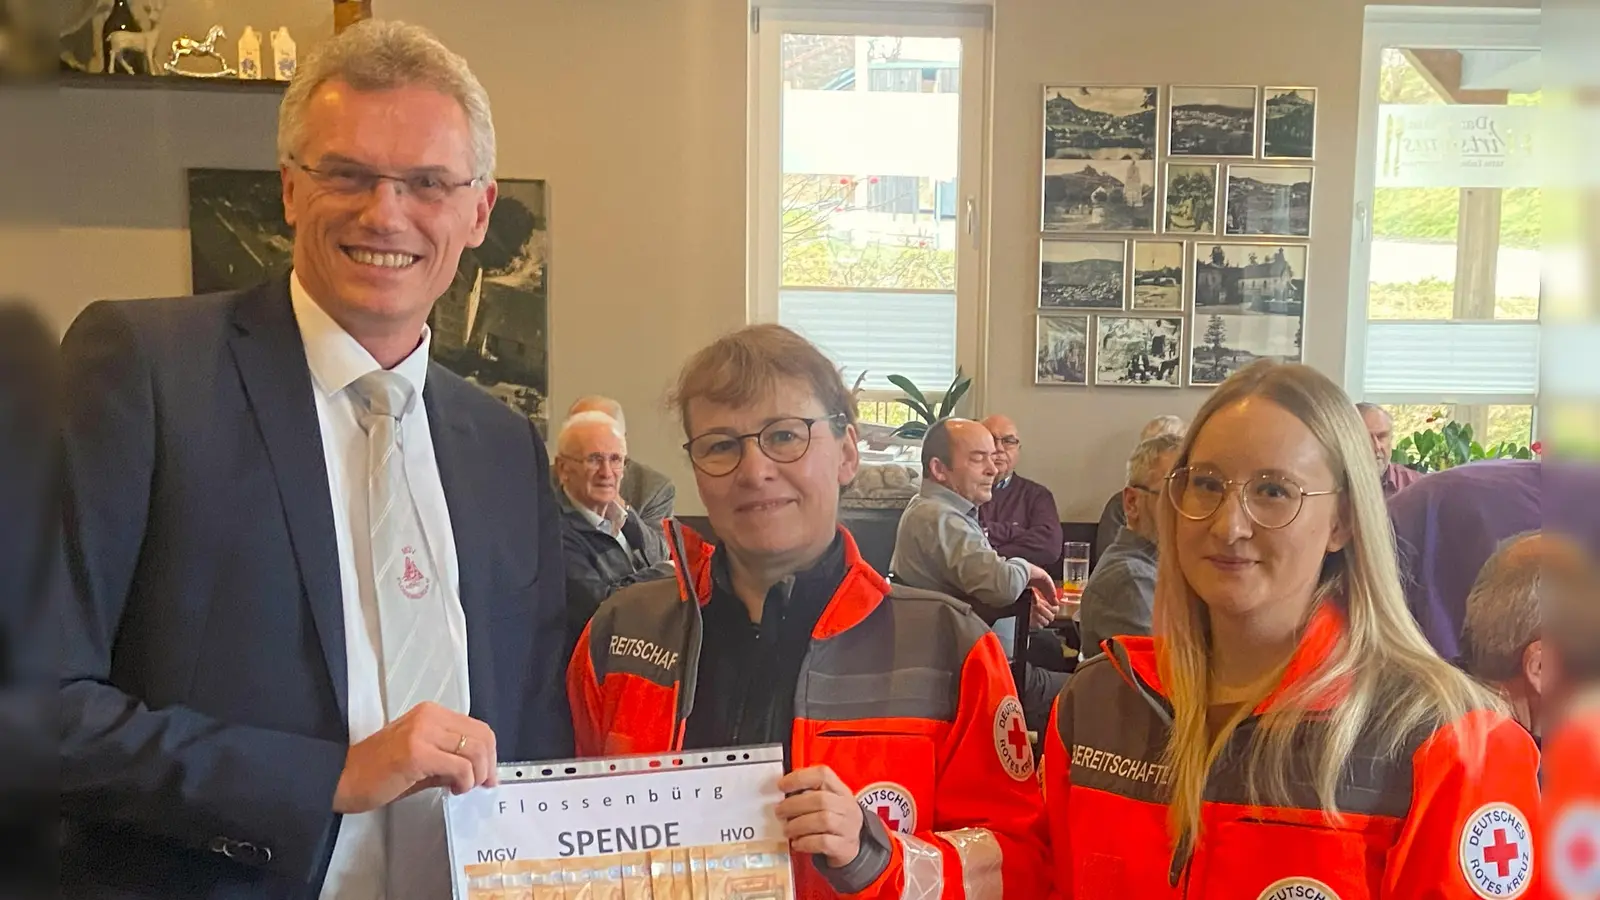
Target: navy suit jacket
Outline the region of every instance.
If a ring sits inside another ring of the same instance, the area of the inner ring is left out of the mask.
[[[74,587],[65,606],[60,690],[64,893],[69,896],[255,898],[316,897],[339,827],[331,803],[348,748],[346,643],[331,501],[311,380],[285,278],[250,290],[185,298],[96,303],[82,313],[63,341],[65,417],[64,551]],[[456,542],[469,655],[471,714],[494,729],[501,760],[562,759],[573,751],[564,684],[565,589],[560,527],[542,441],[529,421],[435,363],[423,393]]]

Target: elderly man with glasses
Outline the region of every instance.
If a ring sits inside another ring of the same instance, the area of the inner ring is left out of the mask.
[[[1104,639],[1125,635],[1147,635],[1151,634],[1157,559],[1158,507],[1164,480],[1175,464],[1183,438],[1170,432],[1140,442],[1127,463],[1127,482],[1121,496],[1125,523],[1114,540],[1103,552],[1084,589],[1080,608],[1081,658],[1088,659],[1100,653]]]
[[[791,772],[777,786],[787,796],[774,811],[785,824],[795,862],[798,897],[1032,898],[1047,894],[1040,828],[1042,804],[1021,709],[998,640],[970,610],[945,595],[891,586],[862,559],[852,535],[838,523],[840,492],[859,467],[854,402],[833,363],[807,341],[781,326],[757,324],[720,339],[689,360],[674,391],[700,498],[720,543],[715,546],[669,522],[679,579],[629,586],[603,603],[580,640],[569,671],[568,686],[579,753],[589,757],[781,743]]]
[[[619,423],[603,412],[590,411],[575,414],[566,421],[559,432],[554,468],[561,490],[557,500],[562,509],[570,644],[576,644],[577,636],[602,601],[617,590],[637,582],[670,577],[673,570],[661,532],[644,524],[637,512],[620,501],[628,448]]]
[[[1009,417],[997,414],[985,418],[982,423],[993,437],[996,448],[992,460],[996,472],[989,500],[978,507],[978,518],[992,546],[1001,556],[1022,558],[1048,571],[1057,572],[1062,559],[1063,537],[1056,501],[1050,489],[1019,474],[1016,470],[1022,442],[1015,424]]]

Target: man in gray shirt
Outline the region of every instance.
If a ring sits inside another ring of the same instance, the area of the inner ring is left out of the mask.
[[[907,586],[941,592],[969,602],[983,619],[992,622],[1031,586],[1040,593],[1034,609],[1034,624],[1044,625],[1054,617],[1057,604],[1055,582],[1045,570],[1021,558],[1002,558],[991,546],[978,520],[977,507],[990,499],[995,474],[993,436],[982,424],[964,419],[946,419],[931,426],[923,442],[923,481],[918,495],[910,501],[899,523],[891,566],[896,579]]]
[[[1164,480],[1175,464],[1183,438],[1173,434],[1163,434],[1140,442],[1127,463],[1127,481],[1121,495],[1126,524],[1102,554],[1084,589],[1080,611],[1081,657],[1086,659],[1099,654],[1101,641],[1119,635],[1149,635],[1152,629],[1153,597],[1157,565],[1157,505],[1163,501]]]

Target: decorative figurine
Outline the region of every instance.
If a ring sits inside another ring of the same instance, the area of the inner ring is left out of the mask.
[[[107,33],[105,41],[106,54],[105,69],[106,74],[116,74],[119,66],[128,74],[159,74],[156,62],[159,51],[159,27],[153,24],[150,29],[145,31],[122,30]],[[130,50],[142,57],[142,65],[131,64],[126,54]]]
[[[217,48],[217,41],[227,37],[221,25],[211,26],[204,41],[196,41],[186,36],[181,37],[172,43],[171,59],[163,66],[167,71],[188,77],[205,78],[218,78],[236,76],[238,71],[228,65],[223,55]],[[179,61],[187,57],[206,58],[214,59],[219,67],[218,71],[208,72],[192,72],[179,67]]]
[[[258,80],[263,77],[261,62],[261,36],[252,26],[246,26],[238,43],[238,69],[240,79]]]
[[[159,51],[159,27],[166,0],[118,0],[106,22],[103,51],[103,72],[115,75],[119,67],[128,74],[159,75],[157,63]],[[130,60],[127,51],[133,51],[136,55]]]
[[[281,81],[288,81],[294,76],[297,67],[296,44],[285,25],[273,32],[271,36],[274,58],[274,77]]]

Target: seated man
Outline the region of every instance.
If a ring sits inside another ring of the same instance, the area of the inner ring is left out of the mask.
[[[1118,533],[1126,523],[1123,501],[1123,491],[1119,491],[1108,499],[1100,518],[1096,536],[1095,551],[1100,554],[1104,553],[1116,539]],[[1172,434],[1182,437],[1186,429],[1183,419],[1174,415],[1163,415],[1151,419],[1142,429],[1137,444],[1163,434]]]
[[[1033,898],[1047,895],[1040,795],[1017,697],[997,640],[965,606],[940,595],[889,584],[862,559],[850,533],[838,524],[840,490],[858,470],[856,405],[834,365],[816,347],[780,325],[747,326],[703,349],[686,364],[674,393],[700,498],[720,543],[714,548],[673,520],[668,525],[680,579],[634,585],[606,599],[581,638],[567,678],[579,754],[597,756],[781,743],[792,770],[777,786],[787,797],[774,809],[789,837],[799,898]]]
[[[621,500],[638,514],[641,521],[652,531],[660,531],[661,522],[672,515],[675,498],[675,486],[669,477],[630,457],[623,472]],[[614,419],[625,439],[627,429],[625,416],[621,405],[615,400],[601,395],[592,395],[578,398],[568,410],[568,417],[587,411],[601,412]]]
[[[1025,592],[1033,597],[1032,624],[1036,629],[1053,622],[1058,606],[1056,585],[1050,573],[1022,558],[1004,558],[991,547],[977,519],[977,507],[988,499],[995,475],[993,436],[980,424],[966,419],[947,419],[934,424],[925,435],[922,456],[924,476],[919,494],[910,501],[898,525],[891,567],[897,581],[911,587],[937,591],[967,602],[993,628],[1008,659],[1015,657],[1016,620],[1010,611]],[[1064,673],[1046,670],[1029,662],[1019,689],[1028,724],[1036,730],[1048,720],[1049,710],[1066,677]]]
[[[1359,402],[1356,407],[1362,418],[1372,442],[1377,470],[1386,497],[1390,497],[1422,478],[1422,473],[1391,461],[1394,441],[1392,416],[1385,409],[1373,403]]]
[[[1047,487],[1024,477],[1015,472],[1021,443],[1015,424],[1005,415],[993,415],[983,420],[983,424],[992,434],[996,447],[993,459],[996,475],[990,499],[978,507],[979,521],[996,552],[1003,556],[1022,558],[1048,571],[1058,571],[1062,560],[1063,539],[1058,510],[1054,496]]]
[[[561,489],[556,495],[562,511],[562,534],[566,568],[569,648],[602,601],[616,590],[639,581],[671,577],[673,570],[661,532],[643,525],[635,511],[625,508],[618,500],[620,489],[625,480],[626,443],[618,423],[604,413],[591,411],[572,415],[561,428],[554,466]]]
[[[996,472],[993,435],[979,423],[963,419],[944,419],[927,429],[922,454],[923,480],[918,495],[909,502],[899,522],[891,568],[897,580],[912,587],[938,591],[974,604],[974,611],[990,622],[1005,615],[1029,587],[1041,597],[1035,608],[1035,625],[1047,625],[1054,617],[1056,587],[1051,574],[1024,558],[1004,558],[993,549],[979,522],[978,507],[989,500]]]
[[[1158,509],[1166,475],[1174,468],[1183,439],[1176,434],[1162,434],[1140,443],[1127,463],[1127,483],[1122,496],[1126,524],[1102,554],[1084,589],[1080,611],[1081,655],[1084,660],[1099,654],[1102,640],[1121,635],[1148,635],[1152,633],[1153,597],[1157,566]]]
[[[1515,719],[1537,739],[1541,736],[1539,721],[1543,682],[1543,656],[1540,603],[1538,593],[1541,571],[1554,547],[1551,538],[1535,533],[1511,538],[1495,552],[1481,570],[1466,600],[1463,640],[1466,649],[1463,667],[1470,675],[1498,689],[1505,698]]]

